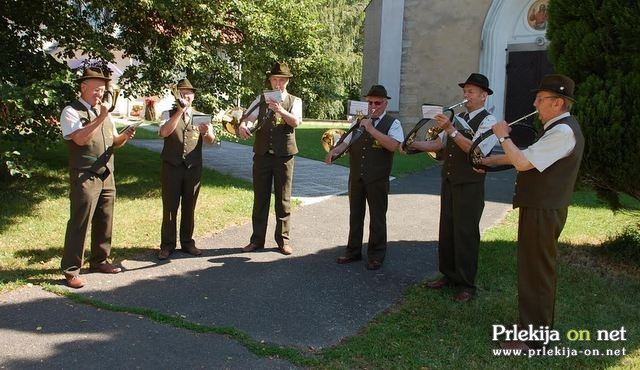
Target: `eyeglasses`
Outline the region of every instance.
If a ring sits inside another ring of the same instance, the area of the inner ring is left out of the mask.
[[[535,102],[541,101],[548,98],[560,98],[560,96],[552,95],[550,96],[540,96],[535,98]]]
[[[368,101],[369,106],[370,105],[373,105],[378,106],[383,104],[385,102],[383,101]]]

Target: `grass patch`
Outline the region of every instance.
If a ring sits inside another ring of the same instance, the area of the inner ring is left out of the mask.
[[[640,274],[614,274],[610,272],[620,267],[620,259],[611,264],[611,257],[625,251],[626,266],[633,266],[640,255],[635,232],[630,235],[625,225],[636,223],[640,214],[640,203],[624,197],[625,212],[612,212],[598,200],[593,192],[578,192],[574,196],[566,227],[560,239],[561,243],[555,329],[561,334],[562,341],[550,343],[550,347],[566,348],[580,351],[597,349],[603,353],[607,350],[625,350],[626,356],[540,356],[530,359],[523,357],[497,357],[492,354],[497,345],[491,341],[492,324],[511,325],[518,320],[517,302],[516,261],[517,211],[511,212],[503,222],[485,232],[482,239],[477,283],[479,290],[478,297],[465,306],[453,302],[454,290],[433,291],[421,286],[414,286],[406,291],[402,302],[374,320],[360,335],[344,340],[342,344],[322,352],[323,367],[342,369],[363,368],[370,369],[423,369],[434,368],[507,369],[522,368],[541,369],[558,368],[569,369],[592,368],[640,368],[640,339],[638,331],[640,320],[637,303],[640,299]],[[618,330],[623,326],[627,330],[626,341],[596,341],[596,330]],[[590,241],[590,248],[599,251],[588,256],[593,262],[586,265],[572,258],[576,250],[580,251],[586,246],[574,244],[574,240]],[[587,330],[592,334],[591,341],[569,341],[565,334],[570,330]],[[610,247],[611,234],[622,236],[613,238],[615,247]]]
[[[27,282],[37,283],[44,280],[60,277],[60,261],[69,212],[68,193],[67,150],[64,143],[60,143],[51,150],[38,153],[37,157],[41,163],[34,171],[33,178],[27,181],[16,181],[0,184],[0,201],[3,205],[0,210],[0,291]],[[115,208],[112,257],[116,262],[149,252],[159,246],[162,211],[159,154],[132,146],[126,146],[116,151],[115,159],[117,194]],[[194,237],[201,238],[218,232],[229,226],[246,222],[250,218],[253,196],[251,184],[207,169],[203,169],[202,184],[196,211],[196,225]]]
[[[144,121],[144,123],[136,129],[135,139],[161,139],[158,133],[158,129],[160,122],[154,121]],[[122,120],[116,120],[116,128],[120,131],[127,126],[134,122]]]

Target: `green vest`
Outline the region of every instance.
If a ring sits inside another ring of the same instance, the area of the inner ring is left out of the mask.
[[[534,168],[517,174],[513,204],[514,208],[521,207],[526,207],[544,209],[564,209],[568,207],[572,195],[584,149],[584,139],[579,124],[573,116],[569,116],[553,123],[544,131],[545,133],[557,124],[567,124],[573,131],[576,141],[573,151],[567,156],[557,161],[542,172]]]
[[[73,169],[90,171],[101,176],[107,169],[113,174],[113,136],[114,126],[108,114],[101,126],[95,133],[86,145],[78,145],[72,140],[66,140],[69,148],[69,168]],[[78,113],[83,127],[93,120],[99,115],[99,111],[94,114],[90,114],[89,109],[81,102],[78,99],[69,105]]]
[[[198,129],[193,127],[190,121],[186,123],[184,114],[178,120],[175,130],[171,134],[164,138],[164,143],[161,158],[165,161],[175,166],[180,166],[183,162],[187,168],[202,164],[202,138]],[[170,117],[174,114],[175,109],[170,112]],[[192,116],[194,112],[192,108],[191,112]]]
[[[351,145],[349,149],[350,159],[350,178],[355,179],[362,178],[365,183],[371,183],[383,179],[388,179],[392,168],[394,152],[389,151],[383,147],[368,132],[364,131],[359,139]],[[381,121],[376,125],[376,129],[386,135],[387,135],[395,118],[386,113]]]
[[[255,154],[263,155],[270,151],[275,155],[281,157],[298,154],[298,150],[295,138],[295,129],[286,123],[281,117],[276,120],[275,114],[271,111],[267,112],[267,105],[265,101],[261,101],[260,104],[257,122],[261,122],[266,119],[266,121],[259,130],[255,132],[255,138],[253,150]],[[281,104],[287,112],[291,112],[296,97],[289,93]]]
[[[442,166],[442,172],[441,176],[443,180],[447,179],[453,184],[473,183],[484,181],[485,175],[474,171],[468,160],[467,155],[454,141],[454,139],[448,138],[444,152],[444,162]],[[485,110],[481,110],[474,118],[468,121],[468,125],[472,128],[474,132],[478,130],[478,128],[482,122],[489,113]],[[466,131],[459,131],[460,134],[471,140],[473,135]]]

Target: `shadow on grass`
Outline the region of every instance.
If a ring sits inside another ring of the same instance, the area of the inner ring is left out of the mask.
[[[54,199],[68,196],[69,187],[68,180],[67,155],[67,147],[62,141],[48,150],[43,150],[35,155],[40,162],[30,179],[18,179],[0,183],[0,233],[6,230],[23,217],[32,216],[38,204],[49,199]],[[160,172],[161,162],[159,154],[146,149],[128,146],[116,150],[114,159],[117,194],[118,198],[126,198],[135,199],[161,196]],[[251,190],[251,184],[204,168],[202,181],[205,186],[225,188],[232,187]],[[68,208],[63,211],[68,213]]]
[[[32,268],[27,268],[25,269],[19,269],[13,270],[9,269],[0,271],[0,286],[10,283],[14,283],[25,282],[34,284],[47,283],[52,280],[46,276],[49,275],[61,274],[61,270],[58,268],[44,268],[40,269]]]
[[[55,259],[61,258],[63,251],[63,247],[49,247],[51,248],[29,249],[25,249],[17,250],[13,255],[17,258],[26,258],[30,264],[47,263]]]
[[[640,245],[637,240],[627,243],[627,237],[624,233],[610,240],[605,242],[601,245],[580,244],[582,245],[565,244],[561,245],[562,260],[566,263],[576,267],[586,268],[598,274],[603,277],[616,276],[628,276],[636,279],[640,279]]]
[[[0,182],[0,220],[0,233],[4,232],[22,217],[32,215],[36,206],[41,202],[66,195],[68,191],[67,158],[67,146],[61,141],[48,148],[39,149],[29,154],[34,160],[34,165],[28,169],[32,172],[30,179],[12,179]]]
[[[554,329],[560,333],[560,341],[549,342],[547,349],[582,351],[596,349],[602,352],[602,356],[587,356],[582,352],[572,355],[534,355],[531,359],[524,356],[501,356],[494,353],[498,346],[492,339],[493,325],[503,325],[509,328],[518,321],[516,242],[508,240],[482,241],[477,279],[478,293],[476,298],[467,305],[461,305],[452,301],[455,290],[433,291],[423,287],[416,287],[408,293],[398,312],[375,323],[364,338],[353,338],[359,342],[383,330],[393,330],[381,326],[400,322],[411,323],[420,330],[404,328],[405,345],[411,347],[413,341],[424,343],[412,347],[415,356],[423,360],[409,365],[436,367],[459,367],[504,369],[521,368],[543,369],[554,368],[603,368],[623,364],[629,360],[622,356],[603,356],[606,350],[625,349],[627,354],[633,353],[640,345],[639,338],[635,336],[624,342],[595,341],[596,330],[618,330],[623,326],[627,328],[637,327],[640,323],[634,307],[640,298],[640,280],[611,275],[605,279],[588,267],[577,265],[569,258],[565,258],[566,246],[561,246],[560,255]],[[570,341],[566,335],[573,330],[588,330],[592,336],[592,341]],[[436,354],[445,349],[453,355],[447,356]],[[384,335],[388,342],[396,341],[395,336]],[[422,319],[428,317],[438,318],[434,320]]]

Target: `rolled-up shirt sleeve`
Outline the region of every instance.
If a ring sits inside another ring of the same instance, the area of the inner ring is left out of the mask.
[[[392,137],[392,138],[401,143],[404,141],[404,134],[402,126],[399,120],[396,119],[392,124],[388,132],[388,136]]]
[[[569,155],[574,148],[576,143],[575,136],[571,128],[565,124],[558,124],[547,132],[536,142],[522,151],[523,154],[536,169],[542,172],[547,168],[557,161]]]
[[[474,142],[482,135],[493,128],[491,127],[497,123],[497,119],[492,115],[487,115],[480,124],[471,141]],[[478,144],[478,148],[482,151],[483,155],[488,155],[492,150],[498,141],[498,139],[495,135],[491,135],[484,140]]]
[[[301,99],[296,97],[294,100],[291,112],[297,119],[300,124],[302,121],[302,101]]]
[[[65,140],[71,140],[71,135],[77,130],[83,127],[78,114],[77,111],[70,106],[66,106],[63,110],[60,117],[60,122],[62,134]]]
[[[161,113],[160,121],[163,123],[161,125],[165,123],[170,119],[170,111],[168,110],[166,110]]]

